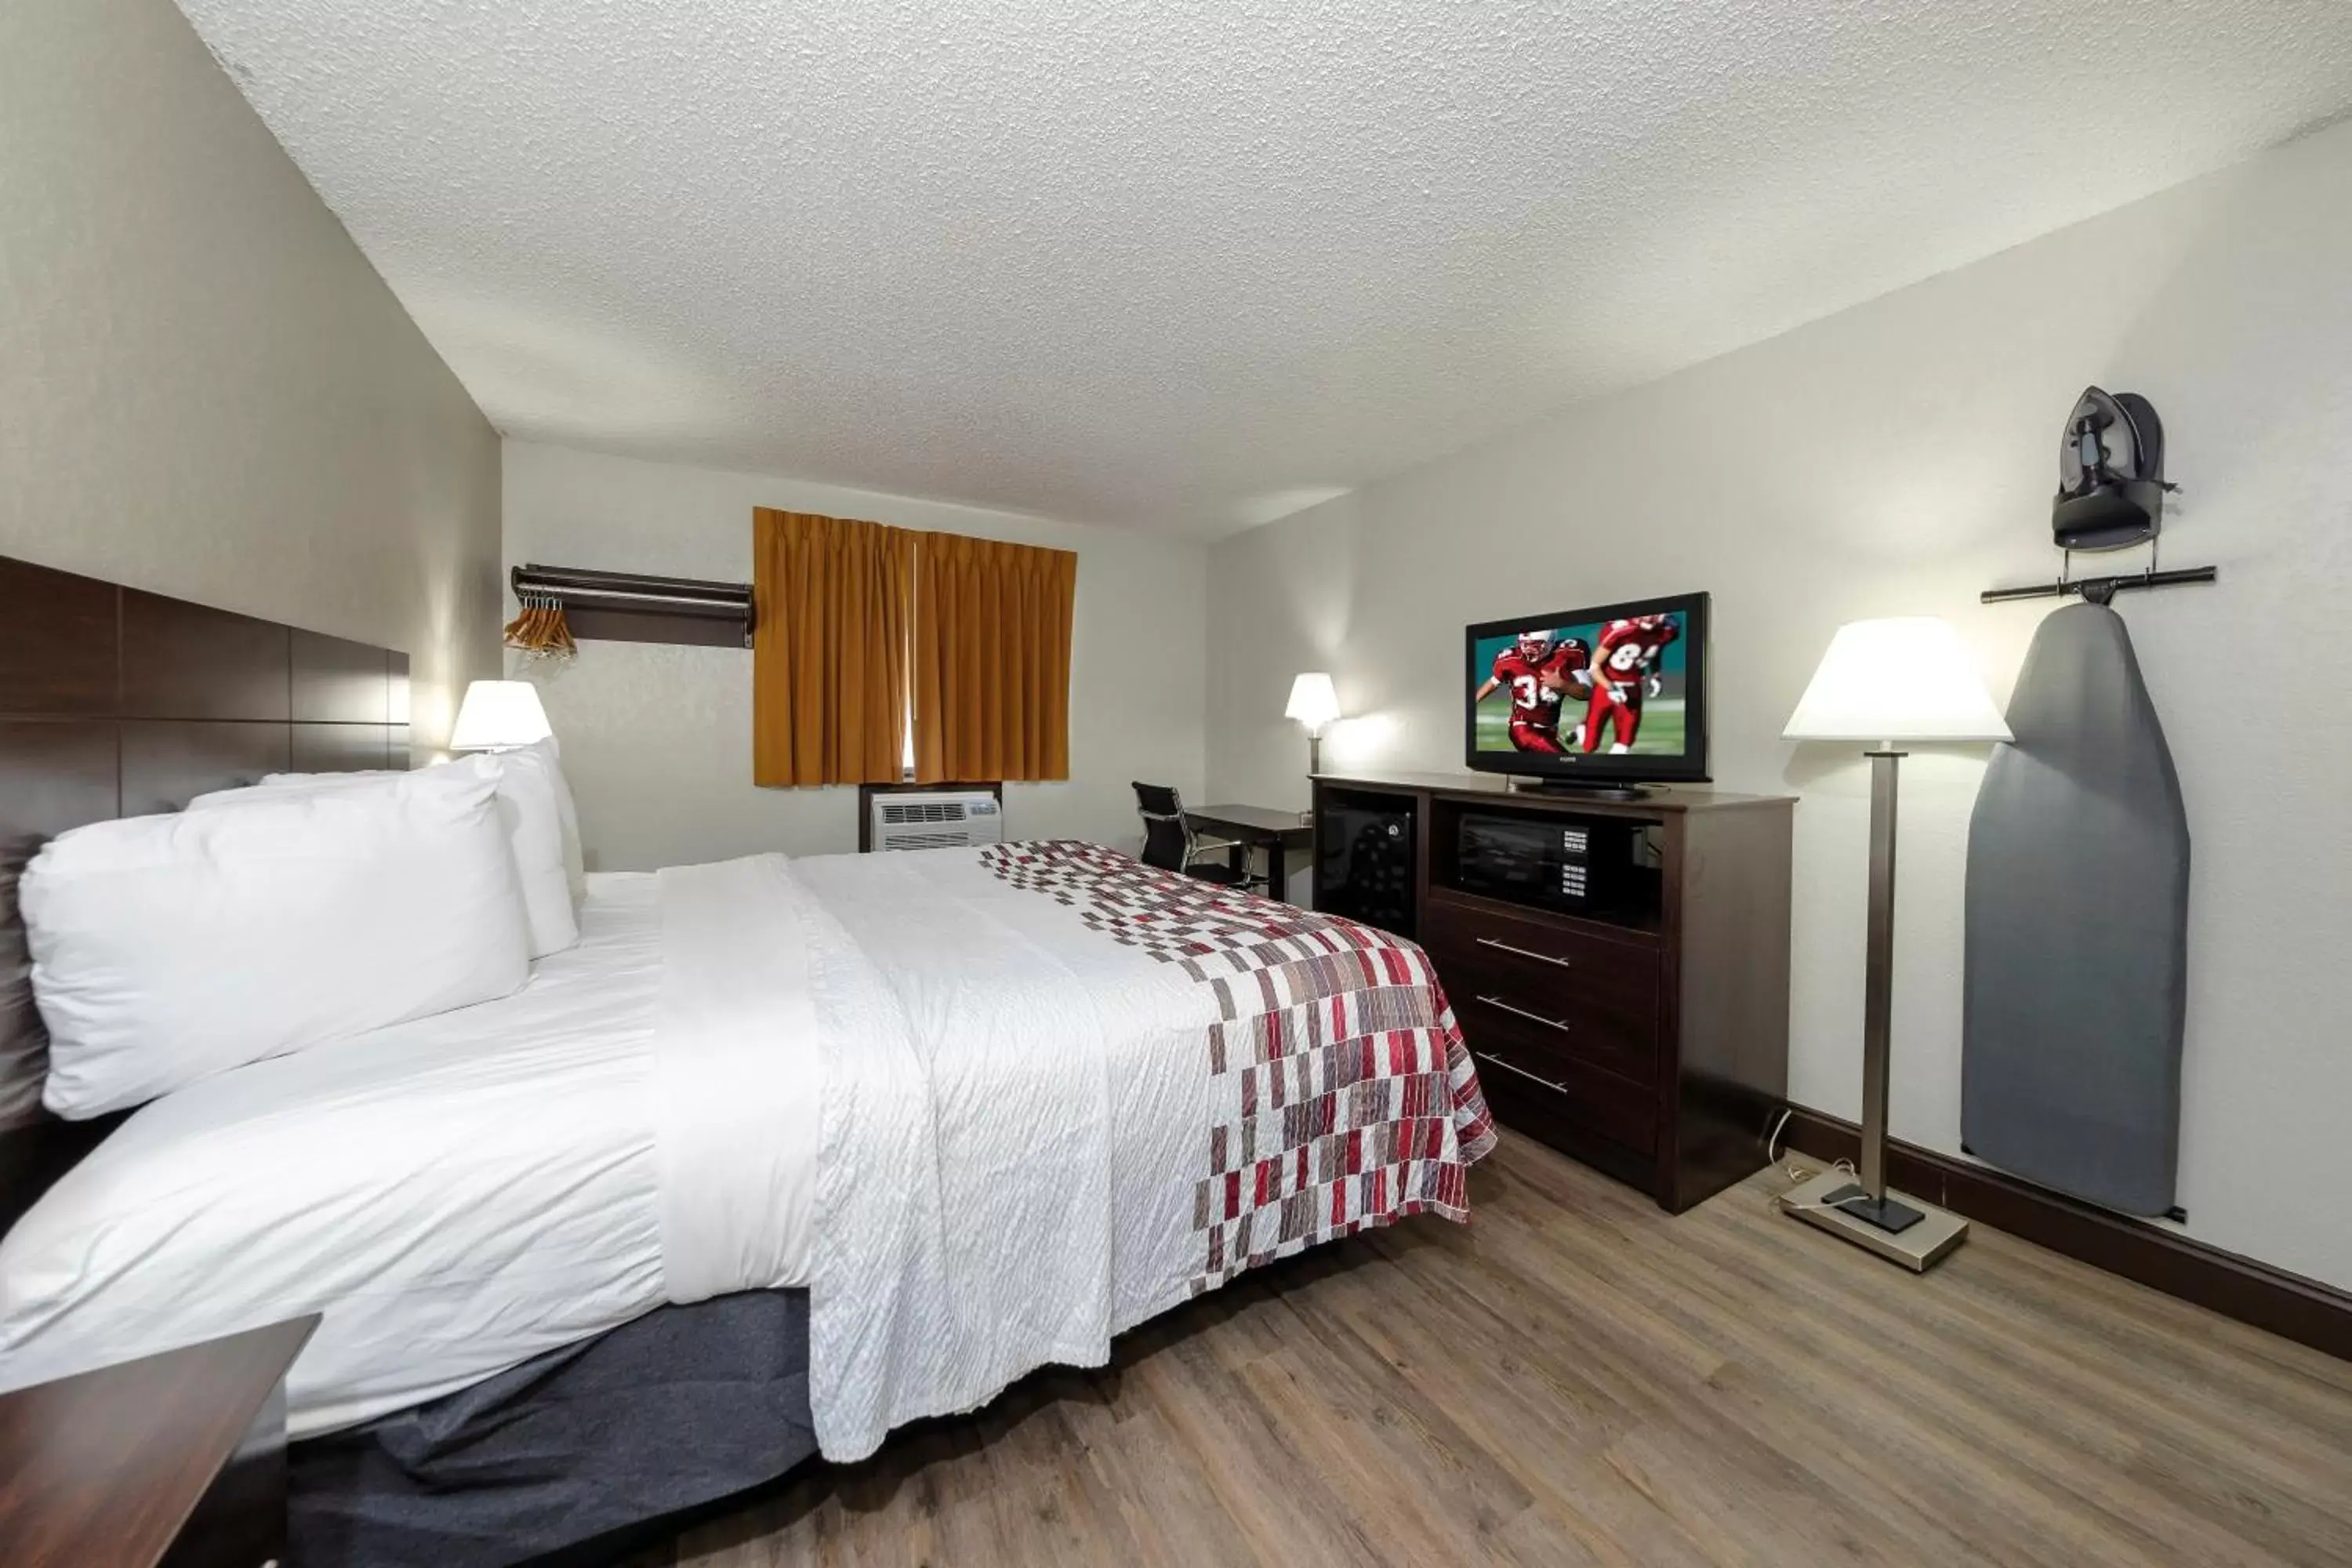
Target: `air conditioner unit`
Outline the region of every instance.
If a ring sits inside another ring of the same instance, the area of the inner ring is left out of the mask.
[[[877,794],[871,798],[870,844],[875,851],[913,850],[993,844],[1003,841],[1001,803],[990,792],[959,792]]]

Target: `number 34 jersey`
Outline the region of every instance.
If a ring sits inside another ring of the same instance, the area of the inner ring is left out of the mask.
[[[1540,659],[1530,661],[1516,647],[1507,647],[1495,657],[1492,676],[1510,691],[1513,707],[1512,723],[1545,729],[1557,728],[1563,698],[1585,669],[1590,654],[1581,641],[1570,640],[1559,645]]]

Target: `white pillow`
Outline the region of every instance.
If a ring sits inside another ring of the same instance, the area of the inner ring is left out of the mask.
[[[19,883],[37,1003],[51,1038],[45,1103],[62,1117],[85,1118],[131,1105],[245,1063],[511,993],[529,977],[522,900],[488,774],[437,771],[388,779],[367,790],[279,792],[214,809],[102,822],[70,830],[44,846]]]
[[[562,850],[567,880],[575,908],[585,899],[584,856],[574,798],[562,771],[558,743],[551,735],[525,749],[543,752],[553,772],[562,837]]]
[[[551,736],[525,747],[482,755],[481,760],[500,769],[501,805],[510,795],[531,817],[528,828],[518,827],[513,839],[519,864],[526,868],[525,889],[536,931],[543,920],[549,934],[562,937],[545,952],[569,947],[578,941],[577,908],[585,889],[580,865],[582,854],[573,800],[562,773],[555,742]]]
[[[499,814],[516,865],[529,925],[530,956],[535,959],[572,946],[578,940],[577,912],[565,855],[565,813],[571,803],[551,741],[503,752],[478,753],[416,771],[426,775],[446,770],[495,780]],[[379,772],[268,774],[257,785],[199,795],[190,802],[191,810],[243,803],[277,794],[311,790],[344,790],[412,774]],[[576,827],[570,836],[576,854]]]

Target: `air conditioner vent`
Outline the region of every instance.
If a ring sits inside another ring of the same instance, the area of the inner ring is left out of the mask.
[[[992,793],[974,791],[878,795],[872,798],[869,839],[876,851],[934,849],[992,844],[1002,842],[1001,804]]]
[[[959,800],[932,800],[912,803],[886,800],[881,808],[882,821],[895,825],[941,822],[962,822],[967,815],[964,803]]]
[[[899,833],[893,835],[884,847],[892,851],[964,847],[972,842],[963,832]]]

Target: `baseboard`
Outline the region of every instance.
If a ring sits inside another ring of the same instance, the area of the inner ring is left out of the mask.
[[[1990,1167],[1890,1139],[1886,1173],[1890,1184],[2022,1239],[2337,1357],[2352,1361],[2352,1293],[2073,1199]],[[1822,1161],[1855,1158],[1860,1142],[1854,1123],[1802,1107],[1792,1107],[1785,1135],[1786,1145]]]

